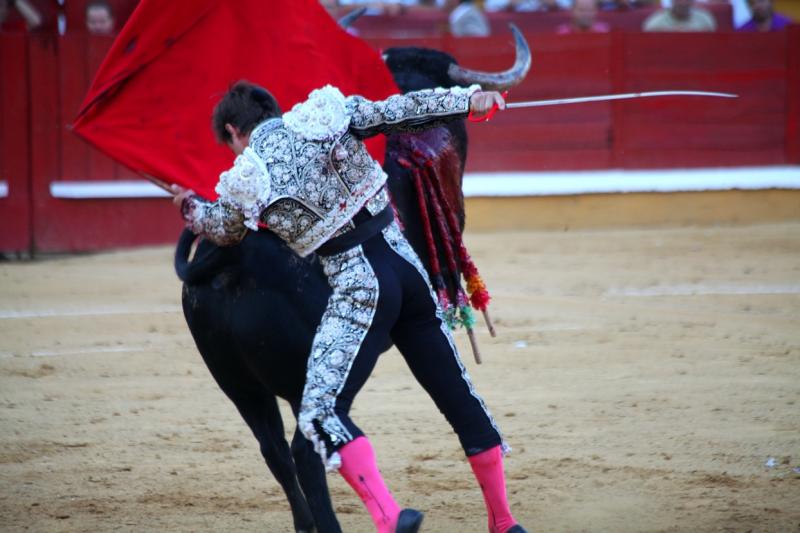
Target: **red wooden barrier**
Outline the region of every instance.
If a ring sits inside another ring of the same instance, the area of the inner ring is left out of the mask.
[[[497,115],[490,123],[468,125],[471,141],[467,171],[534,170],[565,170],[752,165],[800,163],[800,27],[793,27],[787,32],[760,35],[725,33],[687,35],[623,33],[577,35],[527,34],[533,50],[533,67],[527,81],[511,91],[510,101],[659,89],[701,89],[735,92],[742,96],[737,100],[668,98],[508,111]],[[155,198],[77,199],[53,196],[53,188],[77,183],[117,182],[139,178],[80,141],[66,128],[111,40],[73,31],[62,38],[51,35],[0,34],[0,180],[8,183],[8,196],[0,199],[0,251],[29,250],[32,242],[39,251],[72,251],[171,242],[182,225],[169,201]],[[421,40],[369,39],[377,49],[414,44],[448,51],[471,69],[504,70],[514,61],[511,39],[507,33],[484,39],[455,39],[448,35]]]
[[[800,93],[787,91],[787,78],[794,80],[786,62],[797,63],[797,53],[790,51],[790,31],[755,35],[708,33],[684,35],[616,33],[608,34],[568,35],[528,35],[533,51],[533,65],[530,76],[510,94],[509,101],[668,89],[695,89],[738,93],[740,99],[672,98],[599,103],[502,112],[488,124],[468,125],[472,142],[467,171],[518,170],[578,170],[594,168],[656,168],[779,164],[791,161],[789,146],[796,146],[795,126],[787,123]],[[513,59],[509,36],[471,39],[442,38],[442,47],[472,69],[501,70],[508,67]],[[390,43],[383,39],[375,43],[386,48]]]
[[[31,40],[31,100],[37,102],[31,113],[35,139],[32,148],[33,231],[36,251],[70,251],[103,249],[169,242],[177,237],[182,224],[168,200],[150,198],[78,199],[53,197],[53,184],[68,184],[75,181],[88,182],[129,180],[141,178],[90,147],[68,131],[68,123],[75,115],[95,71],[112,41],[110,37],[90,36],[78,31],[64,37]]]
[[[611,107],[608,102],[580,106],[563,106],[535,109],[521,109],[500,113],[488,124],[468,124],[470,142],[469,171],[540,169],[577,169],[608,168],[610,164],[610,148]],[[540,35],[530,37],[533,54],[533,64],[530,75],[522,84],[511,91],[509,101],[518,101],[604,94],[611,92],[609,73],[611,66],[609,53],[611,36],[606,33],[570,36]],[[466,66],[482,70],[499,70],[508,68],[513,60],[513,49],[507,36],[485,39],[450,39],[449,51]]]
[[[787,70],[786,89],[787,93],[786,140],[786,150],[787,162],[796,164],[800,164],[800,96],[800,51],[800,25],[796,25],[789,28],[787,38]]]
[[[625,33],[625,54],[622,77],[625,93],[663,89],[698,89],[736,93],[741,96],[737,100],[689,98],[639,100],[621,103],[625,108],[620,125],[624,132],[619,149],[625,153],[624,166],[631,168],[660,168],[679,165],[691,167],[712,166],[737,166],[786,163],[783,127],[787,102],[786,84],[786,32],[754,35],[720,34],[691,34],[678,39],[665,34]]]
[[[9,80],[0,84],[0,250],[18,251],[30,249],[31,241],[30,198],[29,194],[30,136],[28,86],[28,45],[25,33],[0,33],[0,79]]]

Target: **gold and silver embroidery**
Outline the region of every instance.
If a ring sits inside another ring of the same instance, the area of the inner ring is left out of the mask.
[[[298,254],[304,256],[314,251],[348,223],[361,207],[384,186],[387,176],[377,162],[371,157],[361,139],[382,132],[413,130],[434,125],[437,121],[452,120],[468,113],[470,96],[480,87],[423,90],[392,96],[383,101],[373,102],[358,96],[344,98],[337,88],[328,86],[312,92],[307,101],[297,105],[282,117],[264,121],[251,132],[249,148],[238,169],[236,165],[221,179],[219,200],[213,204],[196,197],[187,201],[184,213],[192,230],[206,235],[214,242],[221,245],[233,244],[243,237],[245,227],[256,228],[255,212],[262,208],[260,218]],[[254,172],[250,184],[235,186],[236,175],[246,170]],[[263,181],[265,189],[258,193],[252,186]]]
[[[332,140],[340,136],[347,130],[350,120],[345,107],[345,97],[338,89],[330,85],[311,91],[307,100],[297,104],[288,112],[283,115],[283,121],[287,128],[297,135],[308,140]]]
[[[215,190],[219,196],[220,201],[241,212],[243,216],[243,225],[257,232],[259,219],[262,211],[268,206],[271,188],[270,177],[263,162],[250,147],[246,147],[241,155],[237,156],[231,169],[222,173]]]
[[[336,470],[342,463],[338,453],[326,449],[326,441],[320,437],[314,424],[315,421],[335,446],[351,441],[353,437],[334,412],[336,400],[345,384],[351,368],[372,323],[377,307],[379,295],[378,280],[361,247],[357,246],[338,254],[320,258],[324,271],[333,290],[315,336],[307,366],[306,382],[297,424],[303,433],[314,445],[315,449],[321,456],[328,470]]]

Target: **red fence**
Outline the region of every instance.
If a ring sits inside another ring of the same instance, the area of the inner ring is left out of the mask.
[[[469,126],[471,142],[467,171],[530,170],[565,170],[760,165],[800,163],[800,26],[785,32],[766,34],[713,33],[688,35],[621,33],[562,36],[547,34],[528,34],[533,52],[533,68],[527,80],[510,94],[510,101],[664,89],[699,89],[739,93],[739,100],[671,98],[508,111],[497,115],[490,123]],[[67,128],[110,40],[76,33],[62,37],[0,33],[0,250],[74,251],[168,242],[177,236],[181,223],[170,203],[162,198],[67,198],[57,192],[77,182],[120,184],[138,177],[78,140]],[[489,70],[506,69],[514,59],[509,34],[482,39],[456,39],[445,36],[421,40],[369,39],[378,48],[415,44],[448,51],[467,67]]]
[[[8,182],[8,197],[0,200],[0,213],[3,229],[0,233],[0,250],[77,251],[169,242],[177,237],[182,225],[170,203],[161,198],[91,198],[73,199],[54,193],[54,187],[79,182],[83,185],[141,179],[138,175],[114,162],[73,135],[68,128],[95,72],[113,39],[76,32],[60,39],[51,34],[40,34],[27,37],[21,34],[3,35],[1,60],[3,129],[0,135],[3,141],[2,178]],[[21,51],[28,53],[27,62],[6,62],[7,57],[16,58]],[[16,92],[16,98],[6,97],[6,90]],[[31,134],[15,135],[28,128]],[[14,146],[7,143],[7,138],[14,138]]]
[[[32,246],[30,179],[30,129],[29,119],[28,49],[26,37],[22,34],[0,34],[0,77],[3,81],[0,85],[0,250],[27,250]]]

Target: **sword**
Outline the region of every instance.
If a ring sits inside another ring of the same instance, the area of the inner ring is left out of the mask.
[[[553,99],[506,103],[506,109],[538,107],[592,102],[668,96],[696,96],[726,98],[738,98],[737,94],[720,92],[700,91],[678,90],[668,90],[664,91],[658,91],[631,93],[627,93],[580,97]],[[500,107],[496,104],[484,116],[477,118],[470,112],[468,117],[471,122],[482,122],[491,119]],[[507,90],[502,96],[507,96]]]

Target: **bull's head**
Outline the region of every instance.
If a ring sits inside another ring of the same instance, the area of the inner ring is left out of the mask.
[[[509,24],[515,40],[516,59],[514,65],[506,71],[496,73],[471,70],[461,67],[454,63],[448,67],[448,75],[460,85],[480,84],[484,90],[492,90],[503,91],[520,83],[526,76],[531,66],[532,60],[529,47],[521,31],[513,24]]]
[[[404,92],[428,88],[441,87],[468,86],[476,83],[481,85],[484,90],[494,90],[503,91],[520,83],[526,76],[531,66],[532,60],[529,47],[522,33],[514,24],[509,24],[514,37],[516,53],[516,60],[512,67],[502,72],[487,72],[468,69],[459,66],[454,58],[446,53],[426,48],[408,47],[389,48],[384,53],[383,57],[399,88]],[[362,8],[342,17],[339,21],[340,25],[346,28],[366,11]]]

